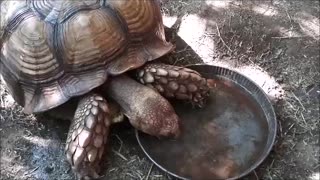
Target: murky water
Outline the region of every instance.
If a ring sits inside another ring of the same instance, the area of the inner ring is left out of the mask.
[[[189,178],[202,180],[211,179],[223,179],[238,176],[253,165],[259,157],[265,148],[267,142],[268,128],[267,122],[260,107],[244,90],[237,88],[230,82],[222,81],[217,83],[217,86],[212,94],[206,107],[202,109],[194,109],[188,105],[180,103],[175,104],[176,110],[182,121],[183,135],[177,140],[159,140],[153,137],[141,134],[141,142],[152,158],[160,165],[169,171],[173,172],[180,176]]]

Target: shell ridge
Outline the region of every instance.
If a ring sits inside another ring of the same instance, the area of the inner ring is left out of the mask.
[[[122,30],[125,32],[126,32],[126,36],[128,37],[129,36],[129,32],[128,25],[124,18],[122,17],[120,12],[115,8],[111,5],[110,4],[106,4],[103,8],[102,6],[102,9],[106,10],[104,11],[111,10],[112,13],[110,13],[113,17],[114,18],[119,20],[121,25]],[[131,38],[126,38],[129,39]]]
[[[3,27],[4,33],[2,38],[6,38],[10,34],[19,26],[19,24],[27,18],[29,18],[36,15],[28,8],[22,8],[24,9],[20,9],[19,11],[14,13],[8,20],[8,24],[5,25],[5,27]]]
[[[101,85],[112,75],[117,75],[142,66],[148,61],[154,60],[169,52],[172,48],[172,44],[166,42],[161,24],[161,16],[157,1],[151,0],[112,1],[104,0],[85,1],[65,0],[27,0],[12,6],[16,13],[8,16],[10,20],[7,24],[5,37],[1,51],[1,70],[4,74],[18,102],[24,105],[27,112],[40,112],[61,105],[72,97],[82,95]],[[139,8],[144,8],[141,12],[139,12]]]
[[[53,31],[51,36],[49,36],[47,37],[52,38],[52,42],[53,50],[52,52],[54,56],[55,56],[57,61],[59,65],[60,70],[63,71],[64,71],[62,67],[63,67],[64,64],[61,51],[63,46],[61,42],[60,43],[59,32],[59,25],[57,24],[56,23],[53,27]],[[50,39],[49,40],[50,42]]]
[[[99,0],[96,0],[95,3],[91,4],[86,4],[83,0],[81,1],[63,1],[41,0],[28,0],[28,3],[31,9],[37,13],[41,18],[43,20],[52,24],[62,23],[66,21],[75,14],[80,11],[87,10],[92,10],[100,8],[100,4]]]
[[[69,10],[68,11],[67,15],[64,16],[66,17],[60,18],[62,19],[57,22],[62,23],[64,23],[65,22],[73,16],[78,13],[82,11],[86,11],[95,10],[100,8],[100,6],[98,6],[90,7],[85,5],[82,7],[78,7],[72,8]]]

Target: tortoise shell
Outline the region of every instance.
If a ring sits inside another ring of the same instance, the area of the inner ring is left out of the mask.
[[[20,0],[9,0],[1,3],[1,17],[4,17],[1,27],[4,31],[1,38],[1,52],[0,71],[7,86],[15,101],[24,107],[24,111],[28,113],[45,111],[60,105],[72,97],[82,95],[104,83],[108,78],[142,66],[148,61],[156,59],[172,50],[173,45],[165,40],[163,23],[159,3],[155,0],[122,0],[118,1],[112,0]]]

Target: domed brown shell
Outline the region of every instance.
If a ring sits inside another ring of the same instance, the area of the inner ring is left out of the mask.
[[[49,0],[9,0],[1,3],[1,14],[2,19],[1,27],[4,31],[0,44],[1,50],[0,72],[15,100],[22,105],[27,113],[41,112],[57,106],[65,102],[72,97],[84,94],[104,83],[111,76],[120,74],[132,69],[138,68],[148,61],[156,59],[172,50],[173,46],[165,40],[164,31],[159,5],[157,0]]]

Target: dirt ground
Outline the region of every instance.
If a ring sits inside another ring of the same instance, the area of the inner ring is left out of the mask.
[[[243,179],[287,179],[316,180],[320,178],[319,151],[319,100],[320,94],[319,49],[320,29],[319,17],[320,9],[318,0],[273,0],[269,1],[231,0],[204,0],[200,1],[192,0],[162,0],[163,5],[162,9],[167,30],[167,36],[169,40],[177,45],[176,51],[161,59],[174,64],[184,65],[202,62],[226,67],[240,72],[249,77],[264,89],[272,101],[277,115],[279,126],[275,146],[265,162],[253,172]],[[23,114],[21,107],[15,104],[1,82],[0,117],[1,156],[0,169],[0,179],[38,180],[47,179],[74,179],[71,171],[64,159],[63,150],[69,122],[44,115],[35,116]],[[133,128],[127,123],[114,125],[110,139],[110,145],[107,149],[108,155],[104,164],[103,179],[115,180],[122,179],[137,179],[168,180],[173,178],[160,170],[147,159],[140,148],[135,138]]]

